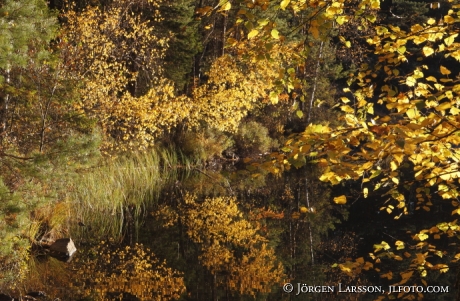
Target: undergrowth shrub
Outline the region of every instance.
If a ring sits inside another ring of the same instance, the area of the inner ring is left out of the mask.
[[[193,131],[182,133],[180,148],[184,155],[198,162],[206,162],[217,158],[221,158],[223,153],[234,145],[234,141],[229,135],[214,129],[205,129],[197,132]]]
[[[277,140],[270,138],[268,130],[264,125],[254,121],[250,121],[241,125],[235,139],[238,154],[241,156],[256,156],[260,154],[263,154],[271,150],[279,147],[279,144]]]

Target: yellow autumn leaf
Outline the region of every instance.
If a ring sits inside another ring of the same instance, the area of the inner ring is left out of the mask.
[[[346,201],[346,197],[345,195],[341,195],[341,196],[336,197],[333,199],[334,203],[341,205],[346,204],[347,200]]]
[[[455,22],[455,19],[452,17],[448,15],[445,15],[444,18],[443,17],[445,23],[447,24],[451,24]]]
[[[372,0],[370,1],[371,3],[371,9],[380,9],[380,0]]]
[[[226,11],[231,9],[231,2],[229,1],[223,6],[223,10],[227,10]]]
[[[401,47],[398,47],[397,51],[399,52],[397,53],[404,54],[406,51],[406,47],[404,46],[400,46]]]
[[[336,22],[340,25],[344,25],[343,24],[348,21],[348,17],[346,16],[339,16],[336,18]]]
[[[283,10],[285,10],[288,5],[289,5],[290,1],[291,0],[282,0],[280,4],[280,8]]]
[[[410,109],[406,111],[406,115],[411,119],[414,119],[417,115],[417,109],[415,108],[411,108],[413,109]]]
[[[452,103],[450,102],[445,102],[441,104],[436,107],[435,109],[438,111],[446,110],[451,108],[452,107]]]
[[[455,40],[455,39],[458,35],[458,33],[454,34],[444,39],[444,42],[446,46],[450,46]]]
[[[276,39],[279,39],[279,31],[276,29],[272,29],[271,34],[272,37]]]
[[[420,233],[415,236],[421,241],[423,241],[427,239],[428,238],[430,237],[426,234],[424,233]]]
[[[424,46],[422,50],[424,55],[427,57],[428,56],[432,55],[434,52],[433,48],[426,46]]]
[[[441,65],[440,68],[440,72],[444,75],[452,74],[451,73],[451,71],[445,67]]]
[[[411,87],[415,85],[416,83],[416,79],[414,77],[410,76],[406,79],[406,85],[411,86]]]
[[[405,245],[403,241],[399,241],[399,240],[395,242],[395,244],[397,248],[397,250],[400,250],[405,248]]]
[[[255,29],[254,29],[250,31],[248,35],[248,39],[252,39],[254,37],[258,35],[259,31]]]

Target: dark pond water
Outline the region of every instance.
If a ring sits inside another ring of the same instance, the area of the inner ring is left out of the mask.
[[[63,264],[51,258],[37,264],[37,274],[49,295],[64,300],[285,300],[376,300],[381,297],[397,299],[403,296],[396,293],[388,295],[389,286],[397,282],[399,274],[409,268],[410,260],[401,261],[382,259],[378,271],[372,269],[354,274],[343,273],[334,265],[361,258],[371,261],[369,254],[373,252],[373,245],[384,241],[393,246],[398,240],[417,245],[410,237],[422,229],[431,227],[439,222],[451,219],[446,204],[435,206],[436,213],[416,210],[398,220],[379,209],[385,200],[357,198],[347,205],[337,205],[332,202],[333,196],[344,194],[352,195],[359,189],[351,186],[330,187],[318,181],[319,171],[311,167],[291,171],[278,178],[265,174],[254,175],[231,166],[216,171],[195,169],[185,174],[178,173],[173,177],[166,177],[153,202],[129,205],[119,210],[114,219],[122,215],[120,237],[94,237],[89,229],[83,229],[75,239],[79,251],[71,263]],[[424,294],[423,300],[454,300],[456,293],[455,283],[457,273],[453,267],[448,273],[430,273],[425,279],[432,285],[449,287],[449,293]],[[391,271],[396,276],[390,280],[380,276],[386,271]],[[441,240],[441,247],[449,250],[450,239]],[[415,247],[407,250],[412,254],[418,252]],[[363,288],[372,292],[362,293]]]

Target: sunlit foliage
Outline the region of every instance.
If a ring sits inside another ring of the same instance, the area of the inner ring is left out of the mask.
[[[88,7],[80,13],[70,9],[61,17],[67,21],[61,32],[63,59],[69,74],[77,80],[81,80],[82,98],[77,107],[82,112],[94,117],[102,127],[104,131],[119,143],[124,141],[131,147],[145,147],[152,144],[154,138],[163,130],[168,129],[175,124],[177,119],[184,118],[179,107],[170,102],[174,91],[172,84],[162,78],[162,62],[169,39],[157,35],[155,24],[161,20],[158,9],[158,4],[154,1],[144,1],[128,2],[117,0],[103,10],[97,7]],[[158,110],[166,101],[167,107]]]
[[[240,122],[243,118],[263,100],[268,100],[269,95],[268,93],[277,74],[276,65],[258,62],[247,64],[239,64],[235,58],[229,55],[226,55],[219,58],[214,62],[208,75],[209,79],[207,83],[199,87],[193,91],[193,101],[195,105],[191,113],[190,123],[198,126],[200,121],[204,121],[208,126],[224,131],[236,132]]]
[[[351,75],[336,106],[344,113],[340,124],[309,124],[303,133],[291,136],[286,142],[282,153],[272,153],[270,164],[262,166],[274,173],[279,173],[292,166],[300,167],[311,161],[324,169],[321,180],[335,185],[347,181],[361,182],[362,197],[367,198],[371,195],[378,195],[389,199],[381,209],[395,215],[396,219],[409,214],[407,194],[414,187],[416,210],[430,211],[435,198],[452,201],[454,215],[459,213],[457,199],[459,178],[458,165],[460,154],[457,147],[460,143],[458,65],[460,59],[458,37],[459,5],[451,1],[441,4],[448,6],[438,18],[421,18],[405,27],[389,24],[374,24],[381,1],[357,1],[351,9],[350,2],[341,0],[329,2],[282,0],[277,9],[290,11],[295,15],[306,11],[311,6],[316,10],[305,19],[312,37],[325,39],[332,24],[342,25],[351,22],[361,23],[356,28],[364,32],[370,25],[375,32],[371,35],[364,35],[373,64],[362,63],[356,72]],[[431,253],[443,258],[444,250],[440,244],[423,242],[431,236],[439,238],[450,231],[457,232],[456,221],[446,221],[443,231],[438,226],[412,234],[417,246],[414,257],[408,252],[405,257],[412,262],[408,271],[402,272],[396,284],[417,283],[418,276],[423,278],[433,271],[444,273],[450,266],[445,263],[431,263],[428,259]],[[275,23],[270,20],[258,19],[248,13],[254,9],[267,9],[266,2],[253,3],[246,1],[241,13],[247,29],[247,42],[259,38],[267,43],[281,39]],[[362,257],[339,265],[342,271],[349,273],[357,273],[374,267],[372,263]],[[392,252],[388,243],[383,242],[377,246],[371,261],[377,263],[387,257],[400,261],[405,258]],[[345,194],[332,199],[337,204],[342,205],[348,202]],[[354,45],[344,37],[339,35],[340,42],[351,50]],[[223,0],[221,10],[227,10],[234,4]],[[299,66],[297,62],[291,61],[293,69]],[[290,88],[283,82],[285,89]]]

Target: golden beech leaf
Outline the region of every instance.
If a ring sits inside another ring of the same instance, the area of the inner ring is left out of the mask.
[[[253,38],[259,34],[259,31],[255,29],[251,30],[248,34],[248,39],[252,39]]]
[[[231,9],[231,5],[232,6],[230,1],[229,1],[223,6],[223,10],[227,11]]]
[[[336,22],[340,25],[342,25],[346,22],[348,22],[348,17],[346,16],[341,16],[343,15],[339,16],[336,18]]]
[[[423,54],[427,57],[433,54],[434,52],[433,48],[426,46],[421,50],[423,50]]]
[[[272,29],[271,34],[272,37],[276,39],[279,39],[279,33],[277,29]]]
[[[446,46],[450,46],[455,40],[455,39],[458,35],[458,33],[457,33],[455,34],[454,34],[444,39],[444,44],[445,42]]]
[[[346,201],[346,197],[345,195],[341,195],[343,196],[334,197],[333,202],[334,200],[334,203],[341,205],[346,204],[347,200]]]
[[[410,76],[406,79],[406,85],[411,86],[411,87],[415,85],[416,83],[416,79],[414,77]]]
[[[440,71],[443,75],[447,75],[451,73],[451,71],[445,67],[444,66],[440,66]]]
[[[283,10],[285,10],[289,4],[290,2],[290,0],[282,0],[280,4],[280,8]]]
[[[428,238],[430,237],[426,234],[424,233],[420,233],[415,236],[421,241],[423,241],[427,239]]]
[[[405,248],[405,246],[404,242],[398,240],[398,241],[395,242],[396,247],[397,245],[397,250],[400,250]]]
[[[451,23],[457,22],[455,21],[457,20],[452,17],[448,15],[445,15],[443,19],[444,23],[449,24],[453,24]]]

